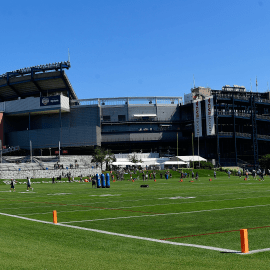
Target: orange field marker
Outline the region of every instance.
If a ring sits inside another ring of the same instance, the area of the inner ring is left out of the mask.
[[[56,224],[57,224],[57,211],[55,210],[53,210],[53,223]]]
[[[241,252],[243,253],[247,253],[249,252],[248,239],[248,234],[247,229],[242,229],[240,230],[241,244]]]

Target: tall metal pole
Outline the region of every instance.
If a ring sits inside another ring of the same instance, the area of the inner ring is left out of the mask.
[[[199,167],[200,169],[200,165],[199,154],[199,135],[198,138],[198,155]]]
[[[217,156],[218,162],[217,160],[218,166],[219,168],[220,164],[220,149],[219,136],[218,121],[218,109],[217,96],[215,93],[215,108],[216,122],[216,126],[217,142]]]
[[[60,161],[60,140],[59,142],[59,163]]]
[[[235,162],[237,167],[238,162],[237,155],[237,147],[236,132],[236,127],[235,123],[236,125],[235,116],[235,106],[234,95],[232,95],[232,99],[233,113],[233,136],[234,140],[235,156]]]
[[[193,137],[193,132],[192,134],[192,144],[193,158],[193,170],[194,168],[194,150]]]
[[[32,143],[30,139],[30,161],[32,164]]]
[[[178,131],[177,134],[177,161],[179,161],[178,157]],[[179,168],[179,162],[178,163],[178,170]]]

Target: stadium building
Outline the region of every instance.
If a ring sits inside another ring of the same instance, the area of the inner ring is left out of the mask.
[[[244,87],[236,86],[224,86],[221,90],[199,87],[192,89],[190,94],[186,95],[184,104],[181,97],[135,97],[82,99],[78,98],[64,70],[71,68],[69,61],[26,68],[6,73],[0,76],[0,138],[4,148],[17,150],[18,148],[27,153],[31,148],[35,155],[54,155],[60,150],[62,154],[78,155],[91,154],[95,146],[101,146],[116,153],[147,152],[157,152],[161,156],[182,155],[200,155],[221,165],[240,165],[248,162],[257,166],[261,155],[266,154],[269,146],[270,138],[269,134],[270,130],[270,99],[269,92],[261,93],[247,92]]]

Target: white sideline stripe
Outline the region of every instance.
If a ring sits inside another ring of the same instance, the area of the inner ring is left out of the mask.
[[[108,218],[102,219],[84,220],[76,221],[62,222],[63,224],[74,223],[84,222],[101,221],[110,220],[123,219],[134,218],[149,217],[162,216],[173,215],[188,214],[206,212],[216,211],[227,210],[232,210],[237,209],[248,208],[259,207],[270,206],[270,204],[266,204],[267,205],[244,206],[242,207],[226,208],[214,209],[202,210],[186,212],[173,213],[155,214],[149,215],[131,216],[124,217]]]
[[[4,213],[0,213],[0,215],[8,216],[31,221],[48,224],[61,226],[71,228],[89,231],[111,235],[142,240],[161,243],[173,245],[180,246],[194,247],[204,249],[218,251],[228,253],[234,253],[242,255],[248,255],[256,253],[270,251],[270,248],[260,249],[251,251],[248,253],[242,253],[239,251],[227,249],[219,248],[208,246],[192,244],[180,243],[176,242],[172,242],[164,240],[155,239],[144,237],[135,236],[131,235],[115,233],[101,230],[87,228],[70,225],[65,224],[61,223],[54,224],[53,222],[44,221],[33,219],[28,218]]]
[[[204,249],[230,253],[240,253],[240,251],[233,250],[227,249],[219,248],[208,246],[192,244],[180,243],[176,242],[172,242],[164,240],[155,239],[144,237],[135,236],[131,235],[115,233],[107,231],[100,230],[94,229],[86,228],[70,225],[59,223],[55,224],[52,222],[38,220],[19,216],[7,214],[5,213],[0,213],[0,215],[8,216],[26,220],[31,221],[48,224],[56,225],[66,227],[83,230],[95,232],[110,235],[119,236],[127,238],[131,238],[135,239],[148,241],[161,243],[166,244],[181,246],[194,247]]]
[[[270,251],[270,248],[264,248],[266,249],[261,249],[250,251],[247,253],[239,253],[242,255],[247,255],[256,253]]]

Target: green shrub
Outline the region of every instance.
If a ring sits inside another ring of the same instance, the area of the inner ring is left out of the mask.
[[[200,163],[200,167],[199,164],[199,162],[194,162],[194,166],[195,168],[206,169],[213,169],[214,167],[212,163],[210,162],[201,161]]]

